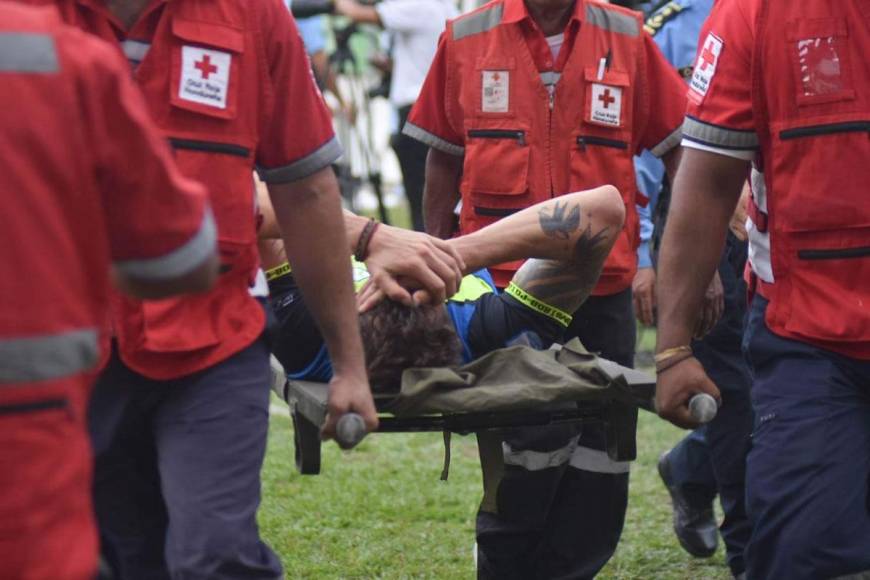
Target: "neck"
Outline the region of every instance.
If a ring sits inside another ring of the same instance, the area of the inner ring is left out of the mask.
[[[530,15],[541,30],[545,36],[552,36],[563,32],[567,25],[574,10],[575,0],[526,0],[526,5]]]
[[[135,24],[150,1],[151,0],[106,0],[106,5],[112,14],[120,20],[128,30]]]

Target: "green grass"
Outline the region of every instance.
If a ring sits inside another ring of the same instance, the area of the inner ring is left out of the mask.
[[[273,417],[263,479],[264,495],[259,517],[264,537],[282,558],[288,578],[423,578],[470,579],[475,575],[472,554],[474,539],[474,517],[481,494],[480,471],[473,437],[455,437],[449,482],[439,482],[443,453],[441,434],[378,434],[368,437],[354,452],[342,452],[332,443],[323,446],[323,473],[319,476],[299,476],[294,467],[291,421],[282,414]],[[712,560],[694,560],[682,551],[672,533],[670,502],[654,468],[659,453],[679,440],[683,432],[642,411],[638,435],[639,457],[632,470],[631,494],[625,530],[616,555],[598,578],[608,579],[730,579],[720,548]]]

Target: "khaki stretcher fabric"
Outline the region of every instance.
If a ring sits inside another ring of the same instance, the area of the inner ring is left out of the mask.
[[[384,409],[398,416],[412,416],[437,413],[461,413],[532,410],[557,407],[562,403],[584,400],[617,400],[629,402],[633,400],[626,381],[623,376],[611,377],[599,366],[596,356],[587,352],[578,339],[573,339],[558,350],[536,350],[527,346],[513,346],[497,350],[464,365],[453,367],[406,369],[403,374],[400,394]]]

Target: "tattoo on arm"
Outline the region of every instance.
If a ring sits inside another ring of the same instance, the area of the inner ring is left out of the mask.
[[[562,310],[572,313],[586,300],[597,282],[610,247],[607,243],[609,228],[604,228],[593,235],[590,223],[580,235],[574,245],[571,260],[564,261],[536,259],[527,261],[515,276],[514,282],[523,289],[538,299]],[[542,221],[541,226],[546,233],[545,227]],[[579,224],[574,229],[579,229]]]
[[[539,223],[542,230],[547,236],[567,240],[580,227],[581,209],[579,204],[575,204],[568,214],[566,215],[569,205],[567,202],[561,203],[557,201],[554,206],[551,215],[548,215],[546,207],[538,211]]]

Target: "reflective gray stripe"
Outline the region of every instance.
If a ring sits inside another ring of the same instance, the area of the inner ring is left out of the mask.
[[[128,60],[138,63],[137,64],[144,60],[150,48],[150,43],[148,43],[132,40],[126,40],[122,42],[122,48],[124,53]]]
[[[558,467],[568,462],[576,446],[579,436],[571,439],[567,445],[554,451],[546,452],[527,450],[513,450],[508,443],[502,442],[503,456],[505,465],[510,465],[520,467],[528,471],[538,471],[549,468]]]
[[[295,181],[307,177],[328,166],[338,159],[343,153],[343,149],[335,136],[312,153],[286,166],[268,169],[257,166],[257,172],[261,180],[266,183],[285,183]]]
[[[162,280],[179,277],[192,271],[199,266],[214,253],[216,244],[216,227],[211,211],[207,210],[197,233],[188,241],[180,247],[164,255],[152,258],[128,260],[115,262],[116,268],[123,274],[137,279],[148,280]]]
[[[466,37],[487,31],[499,25],[502,19],[503,9],[503,4],[499,3],[487,9],[464,16],[460,17],[452,23],[453,29],[453,40],[456,41]]]
[[[70,331],[58,334],[10,339],[0,339],[0,383],[19,383],[43,381],[68,377],[92,369],[99,359],[98,336],[96,329],[89,328]]]
[[[605,451],[596,450],[581,446],[577,446],[570,458],[570,466],[577,469],[596,473],[615,474],[629,473],[630,469],[630,463],[614,461],[609,457]]]
[[[541,82],[546,86],[552,86],[557,84],[561,77],[561,73],[550,71],[546,72],[541,72],[540,74]]]
[[[657,145],[650,149],[650,153],[659,158],[660,158],[679,145],[682,139],[682,127],[679,127]]]
[[[711,146],[731,149],[750,150],[757,149],[759,144],[758,138],[754,131],[741,131],[728,129],[705,123],[687,115],[682,128],[683,136],[687,139]]]
[[[54,38],[43,34],[3,32],[0,36],[0,72],[41,73],[58,73],[59,67]]]
[[[453,144],[407,121],[402,132],[407,136],[417,140],[431,147],[448,154],[459,156],[464,155],[464,147]]]
[[[593,25],[616,33],[625,34],[631,36],[638,36],[640,27],[638,22],[634,17],[620,13],[614,10],[591,4],[586,4],[586,21]]]

